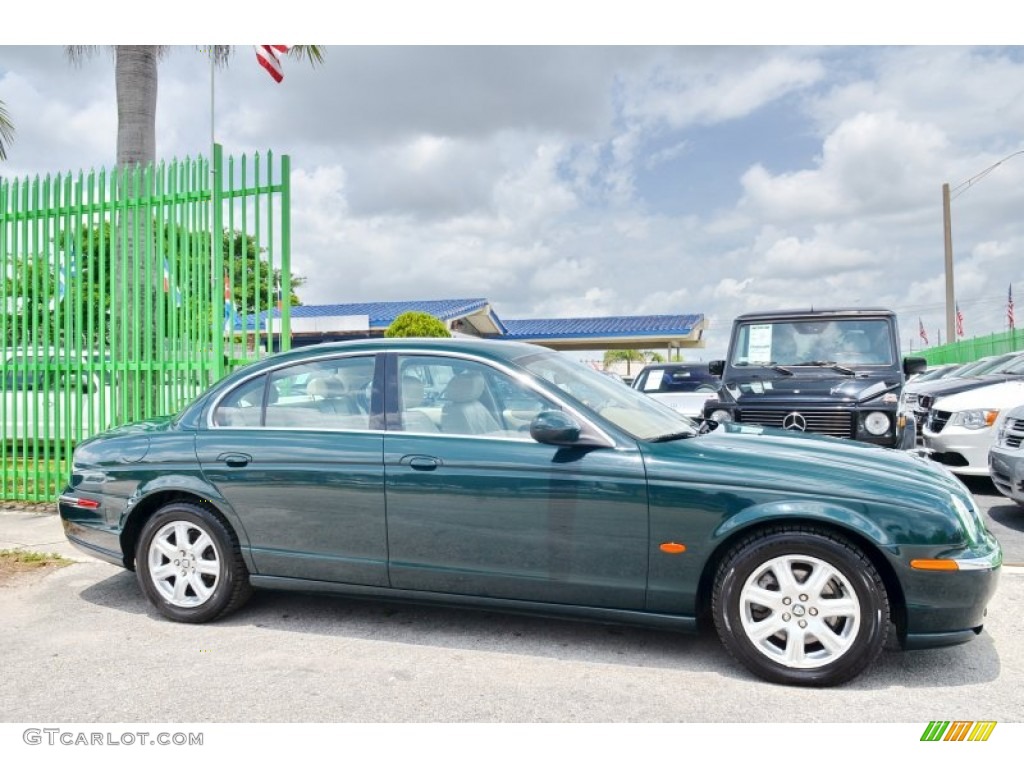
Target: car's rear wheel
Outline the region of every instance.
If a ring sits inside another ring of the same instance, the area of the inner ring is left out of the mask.
[[[199,623],[213,620],[239,608],[252,593],[247,571],[234,534],[220,518],[200,505],[183,502],[173,502],[163,507],[149,519],[143,528],[136,551],[136,569],[139,582],[146,596],[162,614],[177,621]]]
[[[716,629],[727,651],[751,671],[769,681],[795,685],[826,686],[842,683],[861,673],[881,652],[888,632],[889,610],[886,589],[875,567],[859,548],[842,538],[823,531],[796,527],[771,529],[754,534],[730,550],[717,572],[712,607]]]

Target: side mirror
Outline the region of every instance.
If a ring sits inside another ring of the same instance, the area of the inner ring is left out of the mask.
[[[540,443],[552,445],[574,445],[579,441],[581,430],[580,425],[568,415],[560,411],[541,411],[532,421],[530,427],[530,434],[533,439]]]
[[[906,357],[903,361],[903,367],[904,373],[908,376],[924,372],[927,367],[927,361],[925,358],[915,357]]]
[[[724,372],[725,364],[725,360],[712,360],[708,365],[710,375],[721,377]]]

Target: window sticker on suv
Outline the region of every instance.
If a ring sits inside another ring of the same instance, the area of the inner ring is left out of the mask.
[[[755,364],[764,364],[772,361],[771,351],[772,345],[773,325],[769,324],[755,325],[750,326],[748,346],[748,361]]]

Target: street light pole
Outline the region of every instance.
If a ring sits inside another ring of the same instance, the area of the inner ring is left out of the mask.
[[[943,183],[942,191],[945,258],[946,293],[945,298],[947,339],[954,339],[955,326],[954,309],[955,298],[953,270],[953,255],[951,226],[950,187],[948,183]]]
[[[951,191],[948,183],[944,183],[942,189],[944,234],[946,294],[945,302],[946,314],[946,325],[948,344],[955,338],[955,302],[953,268],[953,257],[951,227]],[[958,195],[986,176],[1007,160],[1018,155],[1024,154],[1024,150],[1019,150],[1008,155],[969,179],[958,185],[955,189]]]

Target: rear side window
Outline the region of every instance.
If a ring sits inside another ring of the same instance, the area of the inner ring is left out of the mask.
[[[371,355],[325,359],[284,367],[241,384],[221,401],[214,414],[213,423],[219,427],[337,430],[370,430],[370,416],[376,357]]]
[[[220,404],[214,415],[214,425],[224,427],[258,427],[262,425],[262,409],[267,375],[261,375],[233,390]]]

